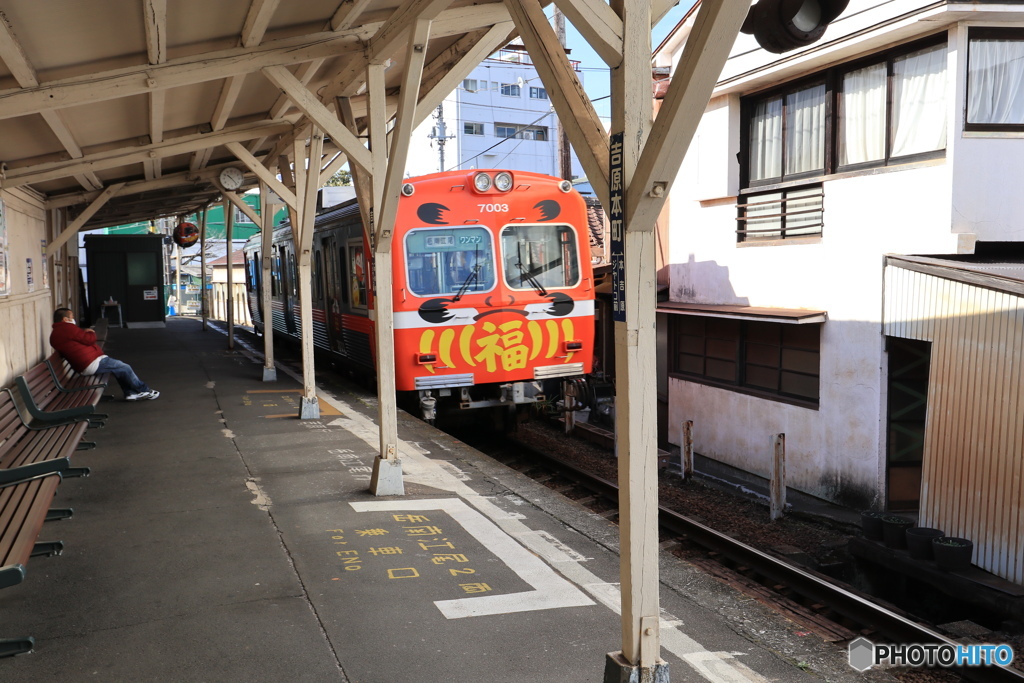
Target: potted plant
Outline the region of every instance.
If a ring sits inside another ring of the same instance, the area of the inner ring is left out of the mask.
[[[886,513],[869,510],[861,512],[861,523],[864,536],[869,539],[879,541],[883,540],[883,535],[882,518]]]
[[[932,543],[933,539],[941,537],[945,535],[943,531],[939,529],[926,527],[914,527],[906,529],[906,542],[909,553],[912,558],[920,560],[932,560],[934,557]]]
[[[932,539],[932,547],[936,563],[940,568],[950,571],[962,571],[970,568],[973,551],[973,542],[967,539],[955,537],[942,536]]]
[[[886,547],[894,549],[904,549],[907,547],[906,542],[906,530],[914,526],[914,521],[906,517],[895,515],[886,515],[882,517],[883,533],[883,540]]]

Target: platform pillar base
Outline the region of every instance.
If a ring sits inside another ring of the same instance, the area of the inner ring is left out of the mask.
[[[402,467],[400,459],[387,459],[377,455],[374,461],[369,491],[377,496],[394,495],[404,495],[404,482],[402,476]]]
[[[300,412],[299,418],[302,420],[315,420],[320,418],[319,400],[315,397],[311,399],[303,397],[301,401]]]
[[[267,382],[272,382],[277,381],[277,375],[276,368],[271,368],[263,367],[263,376],[262,381]]]
[[[623,656],[621,652],[607,653],[603,683],[669,683],[669,664],[661,659],[653,667],[644,667],[631,665]]]

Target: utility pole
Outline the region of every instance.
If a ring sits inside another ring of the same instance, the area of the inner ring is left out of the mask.
[[[445,167],[445,145],[448,139],[453,139],[456,135],[448,135],[444,119],[443,106],[443,102],[437,105],[435,118],[437,122],[428,137],[433,140],[437,141],[439,153],[439,171],[444,173]]]
[[[572,180],[571,149],[567,134],[560,118],[556,114],[557,128],[559,171],[560,177],[567,180]],[[560,44],[564,50],[566,46],[566,34],[564,14],[556,6],[553,16],[555,32]]]

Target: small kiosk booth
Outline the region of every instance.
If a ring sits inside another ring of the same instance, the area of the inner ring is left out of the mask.
[[[165,321],[163,251],[163,236],[154,234],[145,235],[85,236],[88,277],[88,308],[91,320],[107,317],[111,325],[131,326],[151,326],[155,323],[162,325]]]

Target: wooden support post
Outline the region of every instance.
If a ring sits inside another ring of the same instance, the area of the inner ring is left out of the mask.
[[[234,312],[233,307],[234,303],[233,288],[233,246],[232,242],[234,217],[230,201],[224,196],[223,201],[223,208],[225,224],[227,251],[226,317],[228,336],[228,349],[234,349]]]
[[[780,433],[772,436],[773,453],[770,471],[770,519],[774,521],[783,517],[786,505],[786,481],[785,458],[785,433]]]
[[[201,307],[202,329],[205,332],[208,328],[208,297],[206,281],[207,271],[207,248],[206,241],[209,211],[209,206],[205,206],[202,211],[202,215],[200,231],[200,258],[201,270],[200,297]]]
[[[274,205],[270,200],[270,189],[266,183],[260,182],[261,214],[261,305],[263,324],[264,348],[264,355],[263,382],[277,381],[276,366],[274,360],[273,327],[272,294],[271,290],[272,272],[272,242]]]
[[[657,418],[656,393],[649,389],[656,385],[656,311],[655,234],[652,225],[624,221],[628,208],[611,201],[612,235],[617,242],[616,280],[621,287],[614,313],[616,372],[616,446],[618,457],[620,528],[621,633],[623,658],[641,680],[663,681],[668,679],[668,665],[660,657],[659,612]],[[609,5],[623,21],[622,62],[612,70],[612,143],[610,149],[610,196],[628,197],[630,185],[653,121],[653,106],[650,88],[651,20],[650,0],[612,0]],[[611,655],[606,662],[605,680],[617,680],[626,673],[617,667],[618,660]]]
[[[369,132],[372,174],[368,184],[371,196],[369,222],[366,226],[373,250],[374,266],[374,297],[378,384],[378,416],[380,435],[380,453],[374,460],[369,491],[375,495],[404,495],[404,482],[402,478],[402,464],[398,454],[397,409],[395,402],[393,306],[390,296],[392,277],[390,238],[382,246],[378,239],[387,172],[386,104],[384,74],[384,64],[372,64],[367,67],[367,89]],[[357,176],[356,188],[359,192],[361,176]]]
[[[691,479],[693,475],[693,420],[688,420],[683,422],[683,427],[681,451],[681,474],[684,481]]]
[[[300,419],[320,419],[319,402],[316,391],[312,307],[312,246],[323,141],[323,134],[315,125],[311,131],[308,148],[303,140],[296,141],[294,148],[294,164],[296,195],[299,206],[299,223],[292,226],[298,264],[298,271],[303,377],[303,396],[300,408]]]

